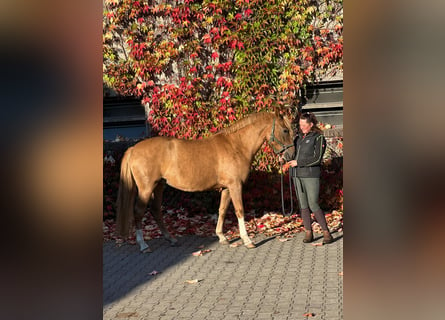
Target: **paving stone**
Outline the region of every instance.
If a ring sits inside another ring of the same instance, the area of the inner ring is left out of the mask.
[[[166,241],[161,239],[150,240],[150,245],[155,251],[150,254],[140,254],[135,245],[125,245],[118,247],[109,241],[103,244],[103,319],[125,319],[116,315],[128,313],[130,320],[145,319],[191,319],[195,320],[242,319],[272,319],[277,320],[302,319],[305,312],[316,312],[317,319],[338,320],[342,319],[343,301],[343,278],[337,274],[343,270],[343,239],[322,247],[316,247],[302,243],[303,234],[297,234],[291,241],[281,242],[274,240],[260,242],[266,238],[260,234],[255,241],[261,245],[251,251],[243,247],[232,248],[218,245],[216,237],[206,238],[195,236],[187,236],[179,238],[180,246],[170,247]],[[196,257],[191,255],[201,243],[213,250],[204,256]],[[195,284],[183,283],[191,279],[202,280]],[[148,274],[154,270],[162,272],[154,277]]]

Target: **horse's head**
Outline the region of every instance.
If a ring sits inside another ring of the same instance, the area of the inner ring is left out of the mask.
[[[293,142],[294,138],[290,120],[286,116],[281,115],[277,110],[274,115],[271,129],[271,133],[268,140],[276,154],[280,154],[293,146]]]

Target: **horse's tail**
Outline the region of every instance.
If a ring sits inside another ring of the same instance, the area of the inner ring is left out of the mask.
[[[132,151],[133,147],[130,147],[125,153],[122,159],[120,177],[119,188],[116,206],[117,208],[117,230],[118,234],[124,237],[128,236],[129,232],[130,226],[134,217],[134,202],[136,194],[136,185],[131,171],[130,164],[130,158]]]

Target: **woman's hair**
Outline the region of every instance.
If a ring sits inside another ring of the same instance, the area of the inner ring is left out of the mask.
[[[313,125],[311,129],[311,131],[322,133],[322,131],[318,126],[318,121],[316,117],[313,113],[309,112],[305,112],[301,114],[300,115],[299,119],[303,119],[307,121],[308,123],[312,123]]]

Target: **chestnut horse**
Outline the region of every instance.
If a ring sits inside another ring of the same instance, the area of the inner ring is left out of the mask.
[[[275,113],[263,112],[252,114],[236,122],[232,125],[207,138],[199,140],[183,140],[170,137],[155,137],[144,140],[127,149],[122,159],[119,190],[117,202],[117,228],[120,235],[127,236],[133,219],[136,226],[136,238],[142,252],[151,252],[143,238],[142,227],[142,219],[148,203],[151,199],[152,214],[165,238],[173,245],[178,241],[172,237],[165,227],[161,212],[162,195],[165,183],[177,189],[190,192],[214,189],[222,190],[216,233],[221,244],[229,244],[223,233],[223,225],[226,212],[231,200],[239,223],[240,236],[247,248],[254,248],[255,244],[250,240],[245,227],[243,203],[242,198],[242,186],[248,177],[253,159],[265,140],[268,140],[275,153],[279,154],[293,146],[293,135],[290,122],[287,118],[282,116],[276,111]]]

